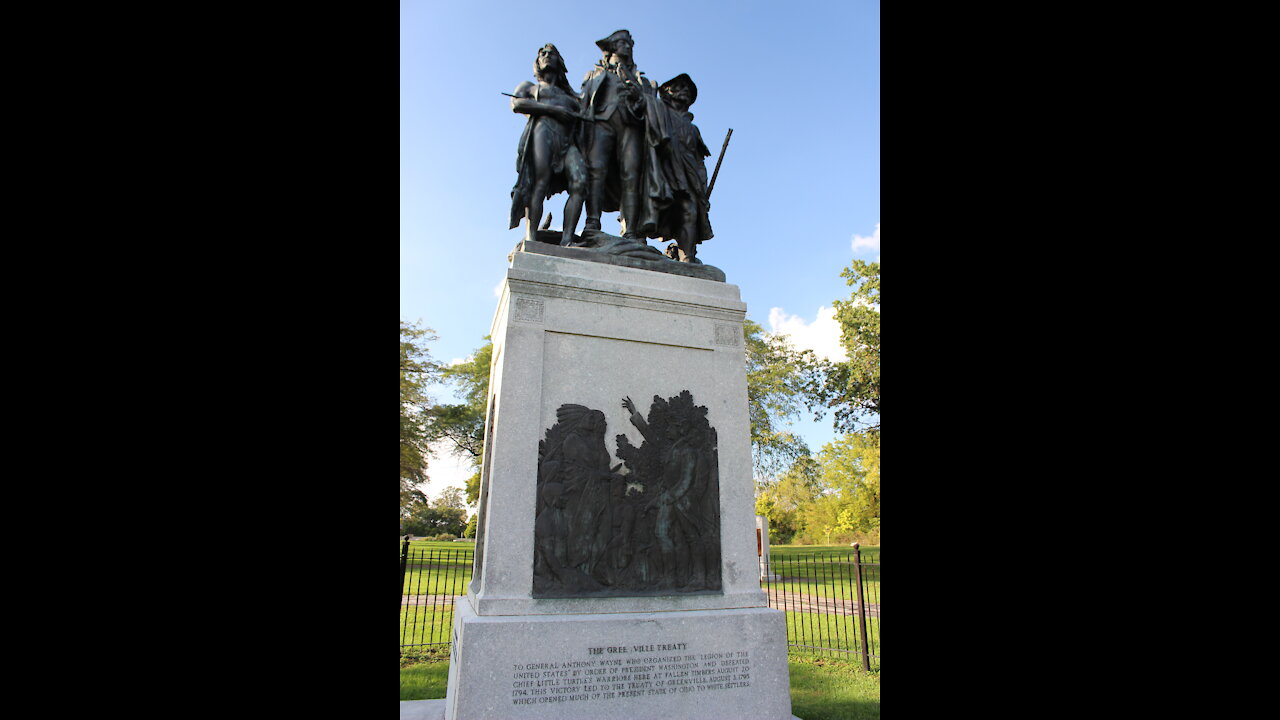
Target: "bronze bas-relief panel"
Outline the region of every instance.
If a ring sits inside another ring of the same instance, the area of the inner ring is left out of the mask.
[[[655,396],[645,419],[627,397],[621,402],[644,439],[638,448],[624,435],[617,435],[617,456],[622,462],[614,463],[605,446],[606,420],[602,411],[568,403],[557,409],[557,420],[540,443],[535,524],[533,598],[559,598],[664,595],[722,591],[717,436],[707,419],[707,407],[696,405],[688,390],[670,399]]]

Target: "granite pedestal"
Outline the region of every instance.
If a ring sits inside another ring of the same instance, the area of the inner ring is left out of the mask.
[[[537,718],[663,718],[749,718],[785,720],[791,719],[784,615],[770,608],[759,583],[742,323],[746,313],[737,286],[716,281],[550,255],[514,251],[491,332],[494,343],[474,573],[466,596],[457,599],[445,715],[446,720]],[[642,414],[650,403],[688,393],[714,430],[718,504],[718,582],[709,590],[616,596],[534,597],[535,552],[535,516],[546,506],[538,504],[539,444],[557,422],[557,411],[570,404],[603,412],[609,463],[618,463],[618,434],[638,448],[646,438],[622,403],[629,396]],[[401,713],[435,713],[439,707],[404,703]]]

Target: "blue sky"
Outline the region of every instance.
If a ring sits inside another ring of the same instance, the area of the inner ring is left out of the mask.
[[[716,236],[699,247],[699,259],[722,269],[748,305],[748,316],[768,329],[788,331],[798,344],[833,349],[837,340],[829,315],[832,301],[850,295],[840,272],[852,259],[879,260],[880,211],[880,9],[878,1],[700,2],[693,0],[638,3],[400,0],[400,317],[434,328],[441,339],[429,346],[435,359],[447,362],[469,356],[488,333],[508,255],[524,228],[507,229],[516,147],[526,117],[512,112],[503,93],[532,78],[532,63],[541,45],[554,42],[565,59],[575,89],[600,55],[594,42],[623,27],[632,33],[636,65],[658,84],[687,72],[698,86],[698,100],[691,110],[713,156],[707,160],[709,176],[729,127],[734,132],[714,188],[710,219]],[[816,451],[834,437],[829,417],[818,423],[803,421],[794,427]],[[459,472],[445,459],[434,462],[429,494],[454,483]],[[546,201],[559,228],[564,194]],[[617,233],[617,213],[605,213],[603,230]]]

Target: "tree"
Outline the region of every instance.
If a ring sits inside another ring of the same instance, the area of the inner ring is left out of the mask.
[[[765,516],[769,520],[770,543],[787,544],[803,530],[801,510],[808,506],[820,495],[821,489],[819,481],[821,468],[810,455],[802,455],[777,481],[765,483],[757,494],[756,514]]]
[[[825,445],[816,459],[808,459],[811,464],[806,466],[806,484],[803,491],[808,497],[794,497],[791,503],[798,507],[796,514],[799,526],[797,537],[805,542],[831,542],[833,536],[842,543],[856,537],[879,536],[879,475],[880,433],[868,431],[844,435]]]
[[[438,339],[431,329],[418,327],[402,320],[400,324],[400,496],[402,516],[405,510],[414,500],[413,493],[417,485],[427,482],[428,449],[429,439],[427,429],[431,407],[425,388],[438,379],[439,369],[424,344]]]
[[[821,366],[813,351],[795,349],[784,335],[765,333],[760,325],[747,318],[744,323],[749,416],[754,468],[758,480],[773,477],[801,457],[809,454],[809,449],[803,439],[788,430],[789,421],[799,416],[803,405],[813,404],[809,394],[817,384]]]
[[[467,505],[474,505],[478,503],[481,477],[481,473],[477,471],[465,482],[465,494]]]
[[[834,425],[840,432],[880,431],[880,264],[856,260],[840,274],[854,290],[848,300],[834,302],[837,320],[841,328],[841,342],[848,356],[846,362],[824,362],[823,382],[813,385],[811,409],[818,404],[834,409]]]
[[[438,507],[423,503],[418,503],[411,508],[409,516],[402,521],[403,532],[420,536],[428,536],[448,533],[455,536],[461,536],[466,527],[466,511],[453,508]]]
[[[867,432],[846,434],[823,447],[821,457],[822,469],[821,484],[835,492],[841,502],[836,525],[845,531],[868,532],[878,530],[880,521],[880,432]]]
[[[442,509],[454,509],[466,511],[466,503],[464,499],[462,490],[455,487],[449,487],[441,492],[433,503],[433,506]]]
[[[441,368],[440,376],[442,380],[462,390],[462,403],[438,405],[431,410],[431,423],[428,434],[431,442],[443,441],[454,454],[467,458],[478,471],[482,463],[484,436],[488,398],[489,377],[493,345],[487,336],[484,344],[466,361]],[[468,482],[468,501],[473,503],[476,499],[471,496]]]

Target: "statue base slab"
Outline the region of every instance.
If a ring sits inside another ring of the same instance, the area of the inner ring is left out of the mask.
[[[513,253],[491,329],[493,349],[473,577],[465,597],[456,600],[446,720],[493,718],[754,718],[791,719],[785,622],[759,585],[743,323],[746,307],[735,284],[589,259],[592,251],[529,242]],[[708,266],[662,260],[667,265],[699,270]]]
[[[606,720],[610,718],[700,719],[709,717],[791,720],[784,612],[770,608],[555,616],[477,616],[466,598],[458,598],[444,720]]]
[[[647,270],[721,282],[726,282],[725,273],[718,268],[701,263],[680,262],[667,257],[663,252],[643,242],[600,233],[582,239],[587,245],[580,247],[567,247],[559,245],[562,235],[558,232],[540,230],[538,242],[521,241],[511,253],[526,252]]]

